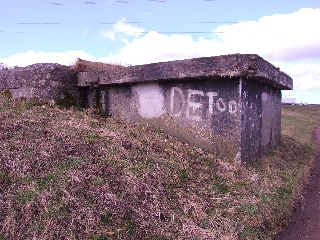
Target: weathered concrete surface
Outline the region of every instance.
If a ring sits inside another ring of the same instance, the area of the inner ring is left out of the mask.
[[[7,69],[2,69],[0,72],[0,91],[9,90],[14,98],[36,98],[43,101],[50,102],[54,102],[59,99],[63,99],[67,93],[80,101],[80,92],[77,83],[77,76],[69,67],[57,64],[35,64],[25,67],[18,67]]]
[[[194,59],[130,67],[119,70],[102,71],[95,73],[79,73],[78,78],[79,85],[88,87],[88,106],[98,105],[107,116],[124,119],[154,126],[177,136],[194,145],[217,153],[221,156],[234,160],[242,164],[253,162],[262,155],[279,144],[281,135],[281,89],[292,89],[292,79],[267,62],[257,55],[236,55]]]
[[[154,126],[168,132],[181,138],[196,146],[215,151],[225,156],[234,157],[237,153],[240,146],[240,116],[241,116],[237,81],[235,80],[229,82],[219,81],[213,82],[208,80],[203,82],[181,82],[159,83],[155,82],[132,85],[121,85],[104,88],[99,89],[101,97],[100,103],[107,116],[118,118],[122,118],[133,122],[137,122]]]
[[[262,85],[258,82],[242,80],[241,100],[242,104],[241,113],[241,155],[242,159],[254,159],[259,157],[270,149],[274,148],[280,144],[281,136],[281,89],[276,89],[266,85]]]
[[[151,64],[133,66],[117,69],[104,70],[96,73],[88,72],[79,72],[78,79],[79,86],[91,86],[97,84],[103,85],[146,82],[164,80],[179,79],[181,80],[190,78],[197,79],[209,77],[211,79],[218,78],[243,77],[268,84],[281,89],[292,89],[292,79],[286,74],[281,71],[259,56],[254,54],[232,54],[234,55],[229,55],[181,60],[179,61],[164,62]]]

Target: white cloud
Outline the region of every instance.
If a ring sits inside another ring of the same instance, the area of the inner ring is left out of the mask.
[[[300,9],[299,11],[289,14],[280,14],[262,17],[257,22],[245,22],[228,25],[223,25],[218,27],[214,32],[222,32],[215,35],[223,41],[226,52],[257,53],[271,60],[281,60],[285,61],[290,60],[296,60],[310,58],[320,58],[320,32],[316,25],[320,20],[320,9]]]
[[[296,62],[290,63],[290,62],[283,64],[283,66],[281,70],[289,74],[294,80],[294,89],[307,90],[320,90],[320,62],[313,61],[311,62],[305,61],[307,62]]]
[[[82,33],[84,34],[82,35],[87,35],[90,31],[89,27],[88,29],[87,27]]]
[[[303,59],[320,59],[320,31],[316,28],[315,24],[320,21],[320,9],[300,9],[302,10],[289,14],[275,15],[263,17],[258,20],[220,26],[213,30],[215,38],[209,39],[200,38],[194,41],[189,35],[173,35],[169,36],[150,31],[147,35],[139,38],[138,34],[134,36],[135,40],[128,42],[117,54],[110,55],[109,57],[128,60],[131,64],[143,63],[166,60],[180,59],[188,56],[193,57],[215,55],[237,53],[255,53],[260,55],[271,61],[287,61]],[[105,31],[105,37],[111,40],[116,40],[116,32],[125,33],[140,32],[136,28],[124,23],[125,19],[122,19],[110,30]]]
[[[131,43],[122,48],[118,54],[111,54],[105,58],[99,59],[105,62],[122,62],[128,64],[141,64],[155,62],[172,60],[190,58],[207,55],[206,56],[210,55],[210,50],[205,48],[210,44],[207,40],[202,40],[199,42],[194,42],[190,35],[179,35],[175,34],[171,36],[169,36],[152,31],[145,36],[141,38],[134,39]]]
[[[20,53],[13,55],[8,58],[0,58],[0,62],[6,65],[11,66],[20,66],[22,67],[30,65],[36,63],[59,63],[65,65],[70,65],[74,63],[77,58],[81,58],[85,59],[92,60],[92,57],[82,51],[78,51],[58,52],[54,53],[36,52],[32,50],[31,50],[24,53]]]
[[[302,9],[296,12],[289,14],[280,14],[262,17],[257,21],[250,21],[220,26],[213,30],[214,33],[212,39],[206,39],[202,37],[196,39],[189,35],[174,34],[169,36],[152,31],[144,35],[140,34],[145,30],[126,23],[126,18],[121,19],[109,29],[100,32],[100,37],[113,41],[121,41],[126,45],[115,54],[112,54],[96,60],[100,61],[135,65],[156,62],[198,57],[237,53],[256,53],[280,68],[294,79],[294,85],[295,89],[312,90],[320,89],[320,31],[317,26],[320,21],[320,8],[318,9]],[[64,53],[42,53],[31,51],[28,52],[14,55],[7,59],[0,59],[0,62],[10,65],[16,65],[23,66],[37,62],[57,62],[63,64],[70,64],[78,57],[89,60],[95,59],[82,51],[72,51]]]
[[[112,41],[116,41],[115,32],[113,30],[107,29],[109,30],[104,30],[99,32],[99,36],[102,38],[107,39]]]
[[[149,12],[142,12],[140,13],[144,16],[150,16],[152,14]]]
[[[107,39],[113,41],[119,40],[125,44],[129,44],[129,42],[128,37],[132,37],[136,38],[140,36],[144,30],[143,28],[139,28],[126,23],[126,18],[123,18],[120,20],[112,26],[112,29],[103,30],[99,32],[99,36],[102,38]]]

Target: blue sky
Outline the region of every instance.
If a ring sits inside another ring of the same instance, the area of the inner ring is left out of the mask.
[[[97,61],[135,65],[147,63],[180,59],[238,53],[256,53],[288,74],[294,79],[294,91],[283,91],[283,97],[297,98],[297,102],[320,103],[320,30],[318,26],[320,21],[320,0],[314,0],[207,0],[97,0],[30,0],[26,1],[16,0],[0,0],[0,62],[10,66],[24,66],[39,62],[56,62],[61,64],[70,65],[78,58]]]

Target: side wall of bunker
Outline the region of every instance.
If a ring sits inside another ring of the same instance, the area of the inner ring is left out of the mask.
[[[241,158],[243,163],[248,163],[252,162],[280,144],[281,136],[281,90],[270,87],[266,85],[263,85],[255,81],[243,80],[241,84],[242,113],[241,118]]]

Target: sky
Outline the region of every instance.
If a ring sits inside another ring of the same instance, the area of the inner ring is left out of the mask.
[[[71,65],[79,58],[87,60],[127,65],[134,65],[191,58],[215,56],[235,53],[250,54],[257,54],[293,78],[293,91],[282,91],[282,97],[295,98],[297,103],[320,104],[320,0],[314,0],[127,0],[0,0],[0,62],[8,66],[25,66],[37,63],[59,63],[65,65]]]

